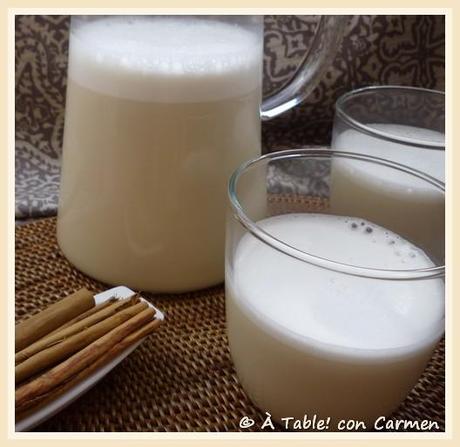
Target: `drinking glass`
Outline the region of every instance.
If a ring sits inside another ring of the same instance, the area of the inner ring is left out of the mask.
[[[444,197],[444,186],[441,181],[414,169],[389,160],[350,152],[305,149],[275,152],[250,161],[239,167],[230,178],[226,244],[226,313],[230,351],[238,377],[245,391],[258,407],[279,421],[287,417],[302,419],[305,415],[326,419],[329,430],[336,430],[340,420],[361,420],[371,430],[375,420],[395,410],[418,380],[444,331],[444,263],[426,249],[403,237],[378,219],[369,220],[370,209],[380,207],[378,190],[368,189],[359,196],[329,175],[337,166],[362,171],[380,169],[383,176],[424,188],[441,201]],[[318,181],[318,173],[323,173],[328,189],[319,195],[311,185]],[[411,218],[412,209],[397,208],[402,220]],[[338,206],[333,199],[338,190],[345,201]],[[432,213],[440,213],[434,201],[426,203]],[[421,226],[420,234],[435,231],[428,226]],[[435,247],[438,256],[444,247]]]

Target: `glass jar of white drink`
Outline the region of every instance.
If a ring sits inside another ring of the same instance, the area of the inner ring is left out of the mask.
[[[338,16],[323,16],[310,56],[305,57],[296,77],[276,94],[262,102],[263,16],[138,16],[74,16],[71,23],[65,126],[57,235],[60,248],[72,264],[87,274],[106,283],[127,285],[132,288],[157,292],[183,292],[215,285],[224,279],[225,185],[232,171],[241,163],[260,154],[261,120],[277,115],[301,102],[318,81],[335,48],[345,21]]]

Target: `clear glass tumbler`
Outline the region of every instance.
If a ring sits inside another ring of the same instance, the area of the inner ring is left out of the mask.
[[[375,420],[395,410],[418,380],[444,331],[444,266],[441,246],[435,247],[436,255],[399,234],[384,221],[368,219],[369,208],[380,207],[378,191],[370,189],[356,197],[354,189],[346,189],[343,183],[334,182],[333,171],[342,164],[357,170],[378,169],[388,177],[424,188],[440,201],[444,201],[444,186],[442,182],[423,173],[397,163],[361,154],[323,150],[295,150],[273,153],[245,163],[232,176],[229,185],[230,204],[227,220],[226,259],[226,312],[231,355],[241,384],[254,403],[279,421],[286,417],[303,418],[316,416],[328,420],[328,430],[336,430],[340,420],[361,420],[371,430]],[[399,207],[393,211],[402,218],[410,218],[411,209]],[[338,208],[334,199],[337,187],[345,201]],[[432,229],[423,225],[420,231],[430,233]],[[318,182],[323,182],[326,188],[318,188]],[[439,213],[433,202],[432,213]]]

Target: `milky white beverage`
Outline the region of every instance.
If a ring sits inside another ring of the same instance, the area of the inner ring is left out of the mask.
[[[240,241],[235,249],[232,266],[227,266],[226,287],[228,333],[232,356],[238,376],[245,390],[258,406],[276,418],[289,417],[302,418],[306,413],[311,419],[315,414],[322,418],[331,417],[330,429],[337,429],[337,421],[344,419],[363,420],[371,430],[376,417],[390,414],[403,400],[422,372],[444,330],[444,282],[440,279],[408,281],[381,280],[357,277],[320,268],[293,258],[263,243],[248,233]],[[410,269],[432,267],[432,263],[423,251],[390,231],[362,219],[316,214],[291,214],[268,218],[258,222],[260,227],[276,238],[305,252],[344,263],[382,269]]]
[[[108,283],[125,284],[136,289],[177,292],[205,287],[223,281],[224,247],[224,221],[227,179],[232,171],[245,160],[256,157],[260,151],[261,51],[260,36],[238,26],[212,20],[156,17],[112,17],[81,24],[73,28],[71,38],[58,229],[58,241],[67,258],[85,273]]]
[[[340,158],[333,160],[331,176],[331,212],[338,214],[353,213],[379,222],[418,244],[441,260],[444,254],[438,248],[444,246],[444,195],[425,181],[377,164]],[[334,132],[332,149],[341,150],[374,156],[397,162],[423,172],[439,180],[444,182],[444,150],[428,149],[389,141],[351,128],[341,132]],[[368,124],[367,126],[379,132],[401,139],[406,139],[419,142],[444,143],[444,134],[433,130],[403,125],[389,124]]]

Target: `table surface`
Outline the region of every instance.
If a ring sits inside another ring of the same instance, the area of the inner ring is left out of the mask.
[[[151,336],[135,351],[91,390],[71,405],[34,430],[43,431],[240,431],[239,422],[245,416],[255,420],[255,424],[243,431],[258,431],[264,420],[264,413],[254,407],[239,384],[231,361],[226,334],[224,289],[222,285],[205,290],[179,295],[143,295],[166,314],[167,319],[161,330]],[[58,247],[55,236],[55,218],[47,218],[16,227],[16,321],[18,322],[82,287],[99,292],[109,287],[82,274],[65,259]],[[393,419],[419,420],[429,419],[437,422],[440,430],[444,431],[444,343],[442,340],[421,379],[397,411],[392,415]]]

